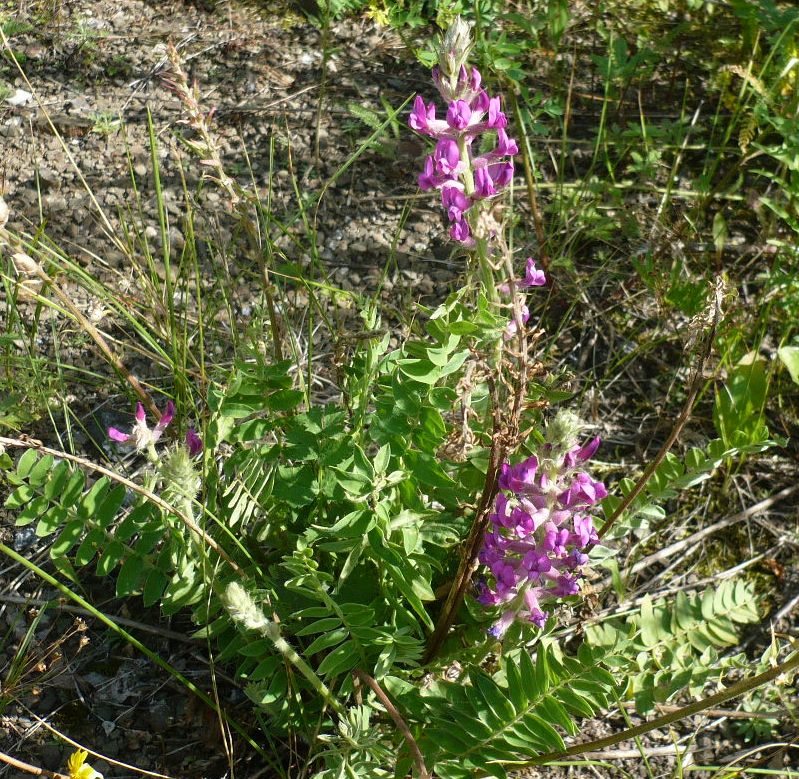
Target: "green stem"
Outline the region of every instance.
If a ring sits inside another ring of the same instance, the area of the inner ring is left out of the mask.
[[[335,698],[330,690],[314,671],[287,641],[281,636],[278,624],[270,621],[261,631],[273,644],[279,653],[299,671],[305,678],[317,693],[336,713],[342,719],[346,719],[346,711]]]

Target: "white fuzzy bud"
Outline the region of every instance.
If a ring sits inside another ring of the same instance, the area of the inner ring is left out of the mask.
[[[551,444],[553,449],[557,452],[567,451],[576,445],[577,442],[584,425],[577,415],[567,410],[560,410],[552,420],[548,423],[546,431],[546,441]]]
[[[191,502],[196,498],[200,488],[200,478],[189,453],[185,447],[181,445],[167,453],[161,464],[161,473],[165,482],[165,498],[170,501],[176,498]]]
[[[278,626],[266,617],[262,610],[244,588],[236,582],[232,582],[227,585],[224,596],[224,605],[233,620],[242,623],[247,629],[256,630],[276,641],[280,638]]]
[[[9,208],[1,196],[0,199],[0,231],[4,228],[8,221],[10,213]]]

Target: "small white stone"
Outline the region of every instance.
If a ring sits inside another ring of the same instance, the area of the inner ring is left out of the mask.
[[[24,106],[32,100],[33,96],[31,93],[21,89],[17,89],[14,94],[4,99],[6,103],[14,107]]]

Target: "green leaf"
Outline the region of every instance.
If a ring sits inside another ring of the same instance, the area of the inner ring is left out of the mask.
[[[320,664],[317,671],[321,676],[327,677],[336,676],[351,670],[356,666],[360,658],[357,648],[354,642],[351,640],[346,642],[328,654]]]
[[[21,456],[17,464],[16,475],[21,479],[26,479],[38,459],[38,453],[33,449],[28,449]]]
[[[339,644],[346,639],[350,632],[344,628],[338,628],[323,635],[319,636],[304,650],[304,654],[309,657],[316,653],[325,651]]]
[[[6,499],[4,503],[4,508],[15,509],[27,504],[34,497],[34,492],[29,485],[23,484],[11,493]]]
[[[104,497],[101,504],[96,508],[93,514],[93,519],[99,527],[106,529],[112,522],[115,518],[119,509],[124,501],[127,491],[125,485],[117,484]]]
[[[166,575],[155,567],[148,572],[145,582],[142,594],[142,599],[145,606],[150,607],[160,600],[168,582]]]
[[[40,519],[35,531],[38,537],[45,537],[55,532],[66,520],[68,515],[67,511],[59,506],[56,506],[49,509]]]
[[[134,556],[130,556],[121,567],[117,576],[116,587],[116,593],[117,597],[124,597],[132,595],[138,590],[143,568],[143,561],[140,557]]]
[[[126,547],[118,541],[111,541],[105,549],[98,560],[96,568],[96,572],[98,576],[104,576],[109,574],[118,564],[126,552]]]
[[[787,369],[794,383],[799,384],[799,346],[786,346],[778,349],[777,352],[778,357]]]
[[[53,466],[54,460],[53,455],[45,455],[32,467],[27,477],[29,483],[35,486],[39,486],[43,484],[47,478],[50,471]]]
[[[72,469],[70,465],[67,461],[62,461],[56,465],[43,489],[43,495],[50,500],[58,502],[62,505],[62,493],[67,481],[72,473]]]
[[[67,554],[80,538],[84,528],[84,523],[80,520],[74,520],[66,524],[59,536],[53,543],[50,548],[50,555],[53,559]]]

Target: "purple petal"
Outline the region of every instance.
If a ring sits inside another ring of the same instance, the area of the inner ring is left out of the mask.
[[[424,170],[418,177],[418,183],[421,190],[426,191],[434,188],[439,184],[438,179],[435,174],[433,158],[432,156],[428,156],[425,161]]]
[[[479,168],[474,171],[475,194],[479,199],[487,198],[496,194],[492,178],[486,168]]]
[[[497,130],[497,139],[498,143],[497,147],[494,151],[494,156],[513,156],[519,153],[518,147],[516,141],[508,136],[506,132],[502,127]]]
[[[469,125],[472,113],[468,103],[462,100],[455,100],[449,106],[447,114],[447,122],[452,129],[463,130]]]
[[[137,402],[135,417],[138,422],[141,423],[145,421],[146,415],[144,407],[141,402]]]
[[[175,411],[175,406],[172,400],[168,400],[164,411],[156,426],[158,429],[162,431],[170,424],[174,417]]]
[[[443,139],[438,142],[433,156],[434,158],[436,171],[447,176],[457,173],[461,159],[460,156],[460,151],[456,142],[452,140]]]
[[[543,271],[536,269],[536,265],[535,261],[532,257],[528,257],[526,261],[526,271],[524,279],[519,281],[519,286],[523,288],[535,286],[542,286],[546,284],[546,277]]]
[[[476,67],[472,67],[470,76],[469,81],[469,89],[476,92],[480,88],[481,80],[481,75]]]
[[[126,434],[113,427],[109,427],[107,431],[109,438],[114,441],[121,443],[125,443],[132,437],[128,434]]]
[[[471,235],[468,223],[465,219],[462,218],[453,224],[450,230],[450,235],[452,239],[460,242],[465,243],[469,241]]]
[[[203,450],[203,441],[193,428],[188,428],[185,439],[187,448],[191,457],[200,454]]]
[[[576,458],[578,462],[584,462],[590,459],[596,452],[601,442],[601,438],[597,436],[591,441],[580,448],[576,453]]]
[[[487,126],[491,129],[504,129],[507,125],[507,118],[500,108],[500,100],[499,96],[494,98],[491,98],[489,102]]]

